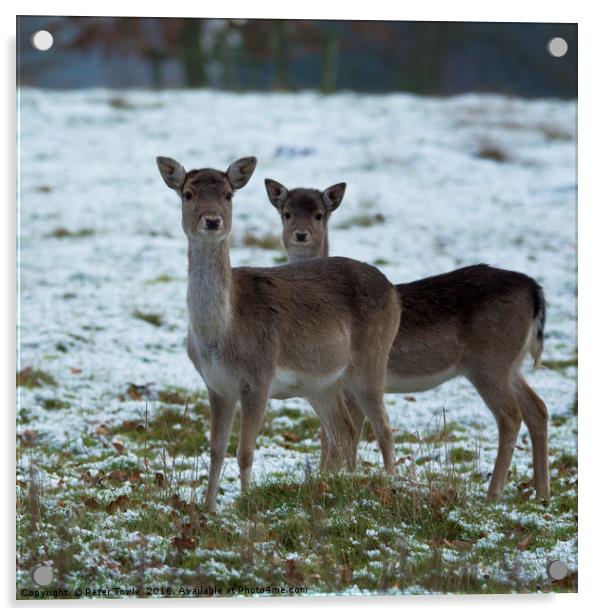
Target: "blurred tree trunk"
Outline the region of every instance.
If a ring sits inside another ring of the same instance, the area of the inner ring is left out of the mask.
[[[237,66],[236,58],[237,54],[230,44],[226,42],[224,46],[222,58],[223,58],[223,77],[226,88],[230,90],[236,90],[240,89],[240,85],[237,76],[236,68]]]
[[[287,88],[287,53],[286,24],[284,20],[275,20],[273,23],[273,49],[275,68],[275,82],[274,87],[279,90],[283,90]]]
[[[328,28],[326,34],[326,40],[323,55],[323,61],[321,87],[321,91],[326,94],[334,92],[336,88],[338,73],[339,56],[341,39],[341,33],[337,30]]]
[[[156,52],[150,52],[146,55],[150,63],[151,77],[152,87],[155,89],[161,89],[163,85],[161,70],[161,66],[164,58],[164,54]]]
[[[401,53],[412,60],[396,62],[396,77],[395,81],[398,88],[407,91],[424,94],[435,94],[439,92],[442,70],[456,37],[463,31],[464,23],[415,22],[403,24],[405,31],[404,41],[406,49]]]
[[[199,19],[185,19],[182,28],[180,43],[179,56],[182,62],[185,74],[186,84],[189,87],[203,87],[207,86],[207,77],[205,63],[205,56],[201,45],[202,27],[202,21]]]
[[[261,78],[262,74],[261,69],[261,63],[259,59],[255,57],[250,56],[248,60],[250,69],[250,76],[249,81],[250,85],[250,89],[255,90],[261,90]]]

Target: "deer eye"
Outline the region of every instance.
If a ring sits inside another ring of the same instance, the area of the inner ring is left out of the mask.
[[[285,212],[284,214],[284,218],[288,220],[289,218],[290,220],[291,216],[290,212]]]
[[[319,221],[323,218],[323,214],[319,213],[317,215],[316,213],[315,219]]]
[[[190,200],[192,197],[192,192],[188,191],[187,190],[184,194],[184,197],[186,201]]]
[[[231,201],[233,197],[233,193],[232,192],[228,192],[226,196],[227,200],[230,201]]]

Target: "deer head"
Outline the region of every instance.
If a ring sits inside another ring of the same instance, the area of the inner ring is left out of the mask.
[[[327,238],[329,217],[342,201],[346,186],[343,182],[332,186],[321,192],[318,190],[299,188],[288,191],[282,184],[270,179],[266,179],[265,183],[268,196],[270,201],[280,214],[283,226],[282,238],[285,249],[291,261],[323,256],[327,256],[328,242]]]
[[[245,186],[254,172],[257,162],[256,157],[246,157],[233,162],[225,172],[207,168],[187,172],[179,162],[171,158],[159,156],[156,160],[161,175],[166,184],[180,195],[182,204],[182,227],[189,239],[202,242],[213,243],[221,242],[230,235],[232,223],[232,199],[234,191]]]

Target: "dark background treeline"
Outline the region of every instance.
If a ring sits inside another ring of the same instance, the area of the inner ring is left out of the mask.
[[[446,95],[464,92],[495,92],[532,97],[577,97],[577,26],[573,24],[484,23],[472,22],[402,22],[151,18],[65,17],[20,17],[18,24],[18,46],[21,85],[62,88],[101,87],[211,87],[237,91],[254,90],[290,91],[312,89],[328,93],[340,90],[371,92],[405,91],[423,94]],[[30,36],[39,29],[48,29],[55,37],[55,46],[48,53],[32,49]],[[570,51],[562,58],[554,58],[546,52],[546,42],[555,35],[567,39]]]

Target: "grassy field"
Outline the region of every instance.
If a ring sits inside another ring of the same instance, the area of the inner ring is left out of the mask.
[[[243,94],[207,91],[56,91],[22,88],[19,93],[19,293],[17,401],[17,597],[26,598],[29,592],[62,589],[72,597],[114,588],[119,598],[137,594],[188,596],[210,589],[246,595],[283,587],[296,593],[565,592],[577,589],[577,415],[575,102],[478,95],[439,98],[396,95]],[[525,426],[521,428],[505,493],[499,505],[483,502],[497,449],[496,422],[472,386],[462,378],[421,394],[386,396],[398,461],[394,477],[382,477],[380,453],[368,429],[361,443],[357,473],[322,476],[319,471],[319,424],[306,400],[270,401],[254,460],[252,492],[241,498],[235,452],[238,431],[236,425],[222,477],[218,514],[206,516],[199,507],[207,482],[209,418],[205,388],[186,355],[186,246],[177,199],[165,187],[154,162],[156,155],[174,156],[188,167],[211,166],[222,169],[239,156],[258,156],[256,176],[234,198],[231,255],[233,265],[272,266],[285,260],[280,246],[281,220],[266,197],[263,179],[269,176],[287,185],[320,188],[347,181],[346,199],[330,221],[330,252],[375,264],[396,284],[481,262],[529,274],[545,288],[548,314],[542,370],[524,366],[525,376],[548,406],[552,495],[548,503],[537,503],[531,485],[531,447]],[[54,570],[54,582],[46,588],[34,587],[29,571],[43,562]],[[569,575],[554,583],[546,572],[550,560],[565,561]],[[114,106],[116,95],[128,103]]]
[[[217,514],[206,515],[197,501],[197,488],[207,474],[202,461],[207,452],[208,407],[204,397],[176,389],[154,392],[156,413],[110,425],[99,425],[84,437],[81,448],[52,447],[31,430],[21,432],[19,454],[29,470],[18,482],[18,552],[19,590],[32,588],[27,571],[42,562],[53,565],[57,586],[68,590],[125,587],[142,595],[185,596],[194,589],[220,589],[223,594],[266,593],[265,588],[292,588],[301,593],[498,592],[576,591],[577,572],[556,583],[546,575],[547,563],[554,559],[568,560],[561,547],[570,545],[577,532],[577,458],[561,454],[552,465],[552,496],[548,503],[535,502],[529,477],[513,469],[503,503],[490,505],[483,501],[488,476],[479,467],[479,450],[459,424],[445,422],[445,413],[433,433],[394,432],[399,458],[395,476],[382,475],[378,464],[362,461],[358,473],[320,474],[317,461],[319,424],[317,418],[293,408],[267,415],[260,441],[301,455],[306,464],[301,476],[276,471],[245,495],[236,497]],[[22,388],[53,380],[43,371],[27,371],[21,381]],[[141,400],[150,393],[132,388],[124,394]],[[57,398],[48,405],[57,410],[71,403]],[[223,478],[230,489],[238,490],[236,477]],[[235,456],[236,425],[228,455]],[[21,410],[23,424],[27,424],[27,409]],[[367,443],[373,445],[370,430],[366,430]]]

